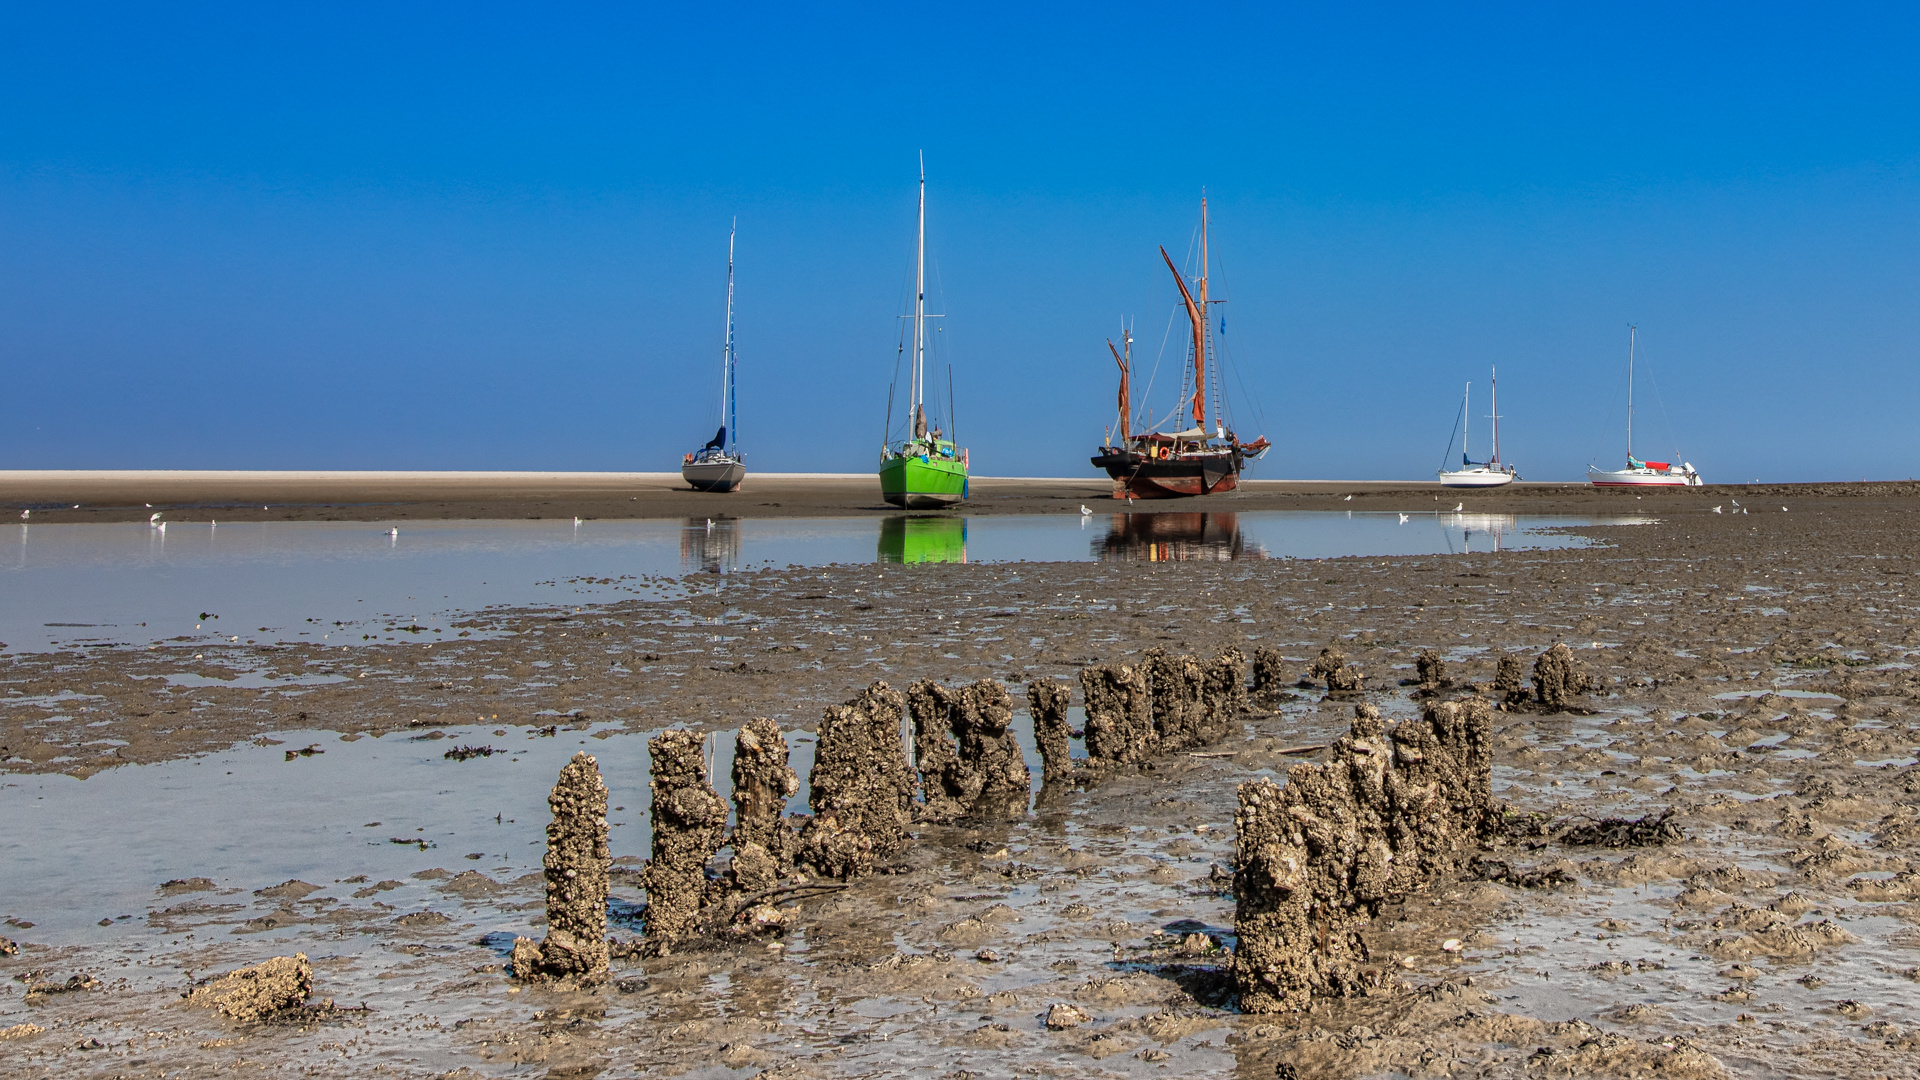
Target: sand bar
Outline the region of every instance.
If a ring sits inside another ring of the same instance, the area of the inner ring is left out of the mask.
[[[693,491],[674,473],[349,471],[22,470],[0,472],[0,509],[31,511],[32,520],[50,522],[143,520],[157,510],[172,520],[366,520],[580,518],[801,517],[897,513],[880,498],[876,479],[868,473],[753,473],[740,491],[721,495]],[[1523,482],[1491,491],[1446,490],[1429,481],[1254,480],[1231,493],[1193,499],[1134,502],[1132,510],[1217,513],[1272,510],[1436,511],[1462,504],[1470,512],[1586,513],[1639,511],[1654,507],[1724,501],[1727,497],[1912,494],[1912,483],[1734,486],[1647,492],[1599,491],[1580,483]],[[1100,514],[1127,507],[1104,478],[975,477],[967,514],[1073,514],[1083,505]]]

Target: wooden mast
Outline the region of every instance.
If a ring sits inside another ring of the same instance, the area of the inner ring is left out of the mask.
[[[1197,357],[1204,357],[1205,347],[1205,318],[1203,309],[1197,305],[1184,280],[1163,247],[1160,251],[1173,276],[1182,297],[1191,323],[1194,347]],[[1204,409],[1204,401],[1197,389],[1193,405],[1196,426],[1200,425]]]
[[[1126,352],[1124,357],[1108,338],[1107,343],[1119,368],[1120,376],[1118,396],[1119,420],[1119,430],[1121,437],[1121,445],[1126,446],[1130,439],[1130,361],[1132,338],[1130,331],[1123,330],[1123,339],[1126,345]]]
[[[1201,273],[1198,280],[1199,297],[1198,302],[1199,325],[1196,334],[1195,373],[1196,378],[1193,413],[1195,427],[1205,431],[1206,352],[1205,348],[1209,298],[1208,207],[1203,193],[1202,204],[1202,224],[1200,240]]]

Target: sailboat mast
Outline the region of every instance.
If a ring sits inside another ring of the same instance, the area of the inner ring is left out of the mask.
[[[1462,436],[1463,458],[1470,461],[1470,390],[1471,384],[1468,380],[1463,391],[1462,428]]]
[[[1633,395],[1635,339],[1637,332],[1637,327],[1630,325],[1630,340],[1628,381],[1626,437],[1628,458],[1632,458],[1632,448],[1631,444],[1633,413]]]
[[[1497,367],[1490,369],[1490,389],[1492,405],[1491,415],[1493,438],[1492,448],[1493,452],[1490,464],[1497,466],[1500,462],[1498,427],[1499,414],[1497,404]]]
[[[722,407],[726,426],[727,444],[729,448],[737,444],[737,430],[735,410],[734,250],[737,217],[730,227],[726,313],[726,333],[723,366]]]
[[[924,154],[921,158],[919,194],[914,322],[914,363],[911,406],[914,418],[913,423],[917,429],[923,400],[923,371],[925,340],[924,325],[925,215],[925,187]]]
[[[1195,328],[1195,389],[1192,408],[1194,427],[1205,430],[1206,353],[1207,321],[1210,317],[1208,302],[1209,255],[1208,250],[1208,211],[1206,199],[1203,194],[1200,245],[1201,270],[1197,284],[1199,294],[1198,315],[1200,322]]]

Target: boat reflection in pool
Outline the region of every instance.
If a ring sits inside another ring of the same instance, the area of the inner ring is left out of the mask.
[[[881,520],[877,557],[883,562],[900,563],[966,563],[967,519],[956,516],[925,516],[895,515]]]
[[[1236,513],[1137,513],[1112,515],[1107,534],[1092,543],[1093,556],[1100,561],[1225,561],[1269,558],[1264,547],[1244,539]]]
[[[683,570],[713,573],[726,573],[738,567],[740,552],[739,521],[729,518],[687,518],[680,533],[680,559]]]
[[[1517,529],[1517,520],[1513,515],[1480,513],[1449,513],[1438,516],[1445,534],[1450,552],[1465,553],[1476,551],[1503,551],[1503,540],[1508,533]]]

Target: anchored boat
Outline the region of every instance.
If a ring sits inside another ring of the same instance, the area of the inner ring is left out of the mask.
[[[734,441],[737,430],[735,411],[735,371],[736,363],[733,308],[734,294],[734,230],[730,229],[727,276],[726,329],[724,342],[721,397],[722,423],[717,433],[706,445],[683,458],[682,477],[695,490],[726,493],[740,488],[746,474],[743,455]]]
[[[1630,341],[1628,371],[1626,445],[1627,468],[1610,472],[1590,465],[1588,473],[1592,486],[1621,486],[1684,487],[1703,486],[1703,481],[1690,463],[1683,462],[1677,465],[1666,462],[1643,461],[1634,457],[1632,450],[1633,396],[1636,327],[1630,327]]]
[[[1215,411],[1212,431],[1208,430],[1209,369],[1218,367],[1217,345],[1211,332],[1208,305],[1222,302],[1209,297],[1208,234],[1207,203],[1202,198],[1199,240],[1200,272],[1191,289],[1163,247],[1159,249],[1177,287],[1192,330],[1179,406],[1158,424],[1148,423],[1146,432],[1134,434],[1130,389],[1132,332],[1123,330],[1124,351],[1107,342],[1120,372],[1116,441],[1112,431],[1091,462],[1113,478],[1113,498],[1157,498],[1195,496],[1234,490],[1246,462],[1259,459],[1271,445],[1265,437],[1244,444],[1225,426],[1223,384],[1216,373],[1211,386]],[[1178,430],[1162,430],[1180,423]]]
[[[1448,487],[1479,488],[1502,486],[1519,478],[1513,466],[1501,462],[1499,449],[1497,391],[1497,369],[1493,369],[1490,379],[1492,390],[1492,437],[1491,456],[1488,462],[1473,462],[1466,451],[1470,425],[1470,381],[1463,394],[1461,435],[1462,455],[1462,467],[1458,470],[1447,470],[1443,464],[1437,475],[1441,484]],[[1447,457],[1451,454],[1450,442]]]
[[[913,334],[907,433],[901,440],[884,443],[878,472],[883,495],[888,503],[907,509],[937,509],[953,505],[967,498],[969,486],[969,459],[967,449],[957,447],[951,436],[928,418],[925,372],[926,329],[925,294],[925,175],[923,161],[920,178],[914,308],[911,318]],[[887,424],[888,439],[892,437],[892,406],[895,394],[890,388]],[[953,407],[950,373],[947,419],[951,427]]]

